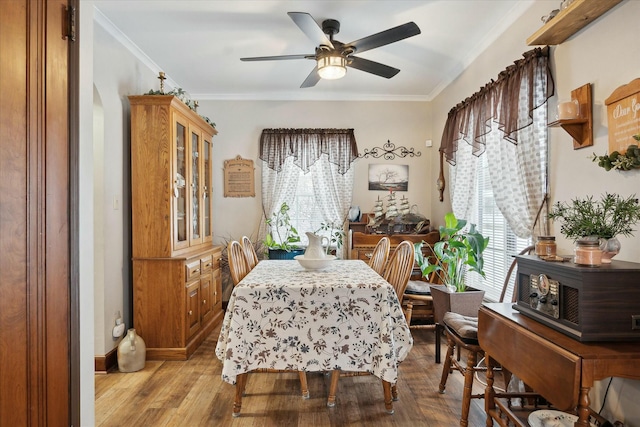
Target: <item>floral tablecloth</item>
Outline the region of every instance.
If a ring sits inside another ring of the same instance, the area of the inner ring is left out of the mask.
[[[222,325],[215,353],[223,363],[222,380],[235,385],[237,375],[257,369],[279,369],[313,371],[328,371],[336,369],[347,371],[368,372],[393,384],[397,381],[398,365],[407,355],[414,344],[394,288],[361,260],[336,260],[326,269],[319,271],[304,270],[295,260],[263,260],[233,290]]]

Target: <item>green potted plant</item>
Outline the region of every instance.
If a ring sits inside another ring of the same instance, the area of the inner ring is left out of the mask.
[[[337,256],[344,243],[344,238],[345,234],[341,225],[339,225],[334,222],[325,223],[323,222],[320,226],[314,233],[317,234],[321,233],[326,236],[328,232],[329,245],[331,246],[335,245],[335,252]]]
[[[439,227],[440,240],[431,247],[434,257],[424,257],[422,250],[423,242],[415,243],[415,255],[416,261],[424,277],[435,274],[444,285],[430,285],[434,306],[434,316],[437,324],[446,311],[452,311],[469,316],[477,316],[477,312],[484,296],[484,291],[468,288],[465,283],[465,276],[468,271],[474,271],[484,277],[483,262],[483,252],[488,245],[489,239],[477,231],[475,224],[470,224],[466,231],[467,221],[463,219],[457,219],[453,213],[447,213],[445,217],[445,225]]]
[[[600,200],[595,200],[592,196],[572,199],[570,203],[564,202],[556,202],[548,215],[550,219],[560,221],[561,225],[560,230],[561,234],[575,241],[579,239],[593,239],[600,240],[600,247],[603,251],[603,262],[610,262],[611,257],[619,252],[620,244],[616,236],[620,235],[628,237],[633,236],[634,226],[640,219],[640,206],[635,194],[625,198],[617,194],[605,193]]]
[[[292,259],[297,255],[304,254],[304,249],[299,247],[300,237],[296,228],[292,225],[289,213],[290,208],[286,202],[283,202],[278,210],[272,213],[271,217],[267,218],[265,221],[270,230],[265,237],[264,244],[268,251],[268,255],[269,259]]]

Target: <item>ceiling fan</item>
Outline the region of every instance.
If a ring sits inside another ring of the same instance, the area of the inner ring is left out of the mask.
[[[394,77],[400,70],[377,62],[354,56],[356,54],[392,43],[420,34],[420,29],[413,21],[363,38],[349,43],[342,43],[332,37],[339,32],[340,26],[339,21],[331,19],[323,20],[321,28],[310,14],[302,12],[287,12],[294,22],[317,46],[314,54],[307,54],[272,56],[240,58],[244,61],[259,61],[305,59],[311,59],[316,61],[316,65],[300,87],[306,88],[315,86],[321,78],[328,79],[337,79],[343,77],[346,73],[346,66],[386,78]]]

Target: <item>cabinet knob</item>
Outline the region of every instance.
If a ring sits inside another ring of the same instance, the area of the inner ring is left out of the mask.
[[[202,305],[206,304],[206,299],[204,299],[202,303],[204,304]]]
[[[191,310],[189,310],[188,315],[191,316],[193,315],[193,311]]]

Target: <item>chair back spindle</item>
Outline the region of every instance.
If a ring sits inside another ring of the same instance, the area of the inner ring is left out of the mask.
[[[244,252],[248,267],[249,271],[253,269],[258,262],[257,253],[256,255],[255,249],[252,242],[247,236],[243,236],[242,241],[242,247]]]
[[[396,292],[398,298],[401,302],[413,269],[414,263],[414,247],[412,242],[405,240],[398,245],[389,261],[383,277],[393,286]]]
[[[237,241],[231,241],[228,245],[227,251],[229,267],[231,276],[234,286],[235,286],[248,274],[249,270],[244,252],[241,244]]]
[[[371,258],[368,263],[370,267],[380,275],[382,276],[388,259],[388,255],[390,250],[390,239],[385,236],[379,240],[374,249]]]

